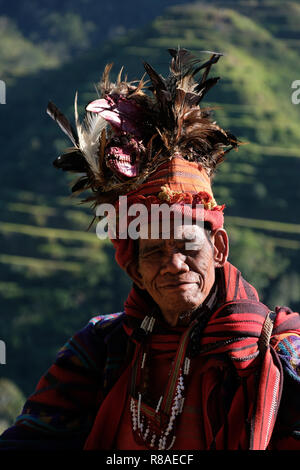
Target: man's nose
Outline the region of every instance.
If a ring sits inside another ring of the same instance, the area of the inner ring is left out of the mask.
[[[162,266],[160,271],[161,275],[168,273],[175,274],[179,273],[180,272],[187,272],[189,271],[189,267],[186,262],[186,256],[185,256],[181,253],[176,252],[178,253],[171,253],[167,255],[166,254],[163,258]]]

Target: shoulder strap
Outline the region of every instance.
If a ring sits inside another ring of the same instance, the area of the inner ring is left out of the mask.
[[[259,351],[264,355],[269,346],[274,324],[274,321],[276,317],[276,313],[274,311],[270,311],[267,315],[264,322],[259,340],[258,341],[258,345]]]

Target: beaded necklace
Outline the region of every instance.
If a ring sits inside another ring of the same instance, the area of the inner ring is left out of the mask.
[[[135,336],[145,339],[137,345],[136,355],[132,370],[131,383],[131,396],[130,407],[133,433],[137,442],[144,444],[148,448],[158,450],[168,450],[172,448],[175,442],[176,437],[175,432],[176,420],[183,410],[185,397],[185,382],[190,370],[190,358],[187,357],[186,352],[191,332],[197,323],[196,318],[188,327],[181,336],[178,348],[170,372],[168,382],[163,395],[159,399],[155,407],[148,405],[145,400],[147,393],[147,388],[144,383],[145,373],[148,356],[148,345],[147,338],[152,331],[155,323],[155,317],[146,315]]]

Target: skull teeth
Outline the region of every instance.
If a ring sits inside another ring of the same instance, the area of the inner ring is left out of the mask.
[[[110,160],[117,161],[121,163],[135,164],[135,161],[139,159],[135,158],[135,155],[123,155],[113,154],[111,153],[107,155],[107,158]]]

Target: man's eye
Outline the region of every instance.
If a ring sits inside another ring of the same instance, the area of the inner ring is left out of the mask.
[[[150,256],[156,255],[160,255],[162,254],[162,250],[159,248],[155,249],[154,249],[149,252]]]
[[[142,254],[142,256],[143,258],[147,258],[155,256],[161,256],[162,254],[162,250],[158,248],[157,249],[153,249],[146,252]]]

